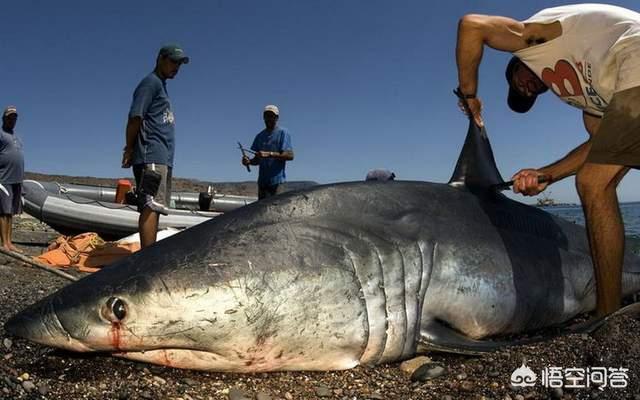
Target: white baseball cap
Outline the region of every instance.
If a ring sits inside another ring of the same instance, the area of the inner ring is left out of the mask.
[[[266,107],[265,105],[264,112],[270,111],[268,112],[272,112],[276,115],[279,116],[279,110],[277,106],[275,105],[267,105]]]
[[[16,107],[11,105],[6,107],[3,113],[3,117],[6,117],[12,114],[16,114],[17,116],[17,109]]]

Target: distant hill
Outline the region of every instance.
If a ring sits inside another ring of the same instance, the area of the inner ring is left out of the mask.
[[[231,182],[211,182],[194,179],[174,177],[172,180],[172,191],[178,191],[199,192],[207,190],[210,185],[214,190],[220,193],[250,196],[257,196],[257,186],[255,181]],[[61,183],[68,183],[90,185],[116,187],[118,179],[127,179],[134,183],[133,176],[128,176],[117,178],[101,178],[85,176],[52,175],[33,172],[26,172],[26,179],[41,181],[53,181]],[[286,183],[286,191],[294,190],[317,185],[317,183],[312,181],[292,181]]]

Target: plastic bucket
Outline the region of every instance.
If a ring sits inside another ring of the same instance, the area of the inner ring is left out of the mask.
[[[130,181],[126,179],[120,179],[122,180],[118,180],[117,184],[115,200],[116,203],[124,204],[125,202],[126,197],[126,193],[131,191],[132,187],[132,185]]]

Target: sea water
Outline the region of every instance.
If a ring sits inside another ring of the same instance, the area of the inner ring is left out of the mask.
[[[626,235],[631,237],[640,238],[640,202],[630,202],[628,203],[621,203],[620,206],[622,217],[624,222]],[[585,225],[583,212],[581,206],[577,205],[571,205],[569,206],[557,206],[541,207],[546,211],[583,226]]]

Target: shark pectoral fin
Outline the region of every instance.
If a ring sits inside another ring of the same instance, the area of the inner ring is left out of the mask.
[[[470,338],[453,329],[439,321],[433,320],[423,327],[418,344],[417,353],[423,353],[433,351],[469,355],[480,355],[484,353],[495,351],[505,347],[535,343],[544,339],[537,337],[530,337],[511,341],[489,340],[478,340]]]
[[[530,344],[552,339],[564,335],[570,334],[593,333],[605,325],[611,319],[618,316],[628,316],[634,318],[640,318],[640,302],[629,305],[605,317],[596,318],[571,326],[560,327],[557,332],[549,333],[544,336],[533,336],[510,341],[490,340],[477,340],[467,337],[438,320],[433,320],[426,324],[421,330],[417,348],[417,353],[425,353],[433,351],[468,355],[477,355],[498,350],[505,347]]]
[[[605,324],[608,317],[599,317],[597,318],[593,318],[583,322],[561,328],[559,332],[556,335],[558,336],[568,334],[581,334],[585,333],[589,334],[594,332],[600,328]]]
[[[440,352],[470,355],[477,355],[488,352],[494,351],[509,344],[504,342],[484,341],[472,339],[449,327],[437,320],[433,320],[421,329],[420,338],[418,342],[418,353],[434,351]]]

